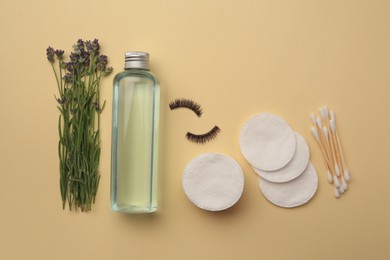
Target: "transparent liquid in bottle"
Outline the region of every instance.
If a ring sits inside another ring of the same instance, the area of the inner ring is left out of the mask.
[[[112,145],[111,208],[115,211],[131,213],[141,213],[152,212],[157,209],[157,166],[158,144],[159,96],[159,84],[157,80],[148,70],[134,69],[129,69],[117,75],[114,80],[113,106]]]

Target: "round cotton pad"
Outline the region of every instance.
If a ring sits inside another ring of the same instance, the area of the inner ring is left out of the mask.
[[[182,182],[184,191],[189,200],[199,207],[199,208],[211,211],[219,211],[224,210],[232,206],[238,201],[242,194],[244,186],[244,176],[240,167],[236,161],[229,157],[221,154],[211,153],[206,153],[192,159],[187,165],[184,171]]]
[[[269,181],[279,183],[286,182],[294,179],[304,172],[309,162],[309,148],[306,141],[302,136],[295,132],[296,142],[296,150],[292,160],[288,164],[282,168],[278,170],[274,171],[266,171],[260,170],[254,167],[253,168],[256,173],[260,176]]]
[[[250,118],[244,125],[241,130],[240,137],[240,145],[241,151],[246,160],[253,166],[258,169],[268,171],[272,171],[280,169],[290,162],[294,155],[296,143],[295,135],[293,130],[286,121],[275,115],[265,113],[263,114],[258,114]]]
[[[260,177],[259,178],[259,183],[260,189],[264,196],[272,203],[278,206],[283,207],[289,208],[296,207],[302,205],[306,203],[313,197],[316,192],[318,185],[318,179],[316,171],[313,165],[310,162],[307,167],[303,173],[298,177],[291,181],[283,183],[276,183],[270,182]]]

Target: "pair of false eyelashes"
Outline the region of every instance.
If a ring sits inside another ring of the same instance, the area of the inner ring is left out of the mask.
[[[191,110],[200,118],[203,112],[200,105],[194,101],[189,99],[183,99],[185,98],[182,99],[176,99],[172,101],[169,105],[170,109],[172,110],[180,108],[187,108]],[[218,134],[221,131],[219,127],[215,125],[211,130],[206,133],[202,134],[194,134],[190,132],[187,132],[186,137],[189,141],[196,143],[203,144],[215,138]]]

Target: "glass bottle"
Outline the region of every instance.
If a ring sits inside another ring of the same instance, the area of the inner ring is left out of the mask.
[[[149,71],[149,54],[144,52],[126,52],[125,57],[125,64],[124,71],[115,76],[113,89],[112,132],[111,173],[111,208],[115,211],[129,213],[145,213],[157,211],[157,181],[158,159],[158,138],[160,91],[159,82],[155,76]]]

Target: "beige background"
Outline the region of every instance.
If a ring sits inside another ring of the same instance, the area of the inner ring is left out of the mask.
[[[390,1],[347,1],[271,1],[249,0],[145,1],[113,0],[109,1],[3,0],[0,4],[0,112],[1,117],[0,140],[0,259],[390,259],[389,159],[390,135],[389,105],[390,91]],[[101,41],[103,53],[108,55],[116,73],[122,70],[124,52],[128,50],[143,50],[151,52],[152,68],[162,82],[159,212],[151,215],[124,215],[112,212],[109,206],[112,75],[102,83],[102,96],[108,103],[102,118],[102,152],[100,169],[102,177],[97,200],[91,213],[76,213],[61,209],[58,181],[57,136],[57,122],[58,114],[53,96],[56,92],[55,80],[44,52],[48,45],[69,51],[77,38],[92,39],[96,37]],[[240,127],[252,115],[261,112],[274,113],[284,118],[308,141],[311,151],[311,159],[319,173],[319,190],[307,205],[293,209],[282,209],[271,204],[260,194],[256,176],[240,153],[238,142]],[[205,151],[223,153],[236,159],[245,173],[245,190],[239,203],[228,211],[216,213],[202,211],[191,204],[181,190],[181,174],[189,160]],[[334,198],[332,188],[327,182],[320,151],[311,136],[309,114],[325,104],[336,111],[340,132],[352,178],[349,191],[338,200]],[[203,146],[190,143],[184,138],[186,131],[204,132],[216,124],[223,130],[216,140]],[[168,102],[177,97],[192,98],[201,104],[205,113],[200,119],[187,110],[169,111]]]

